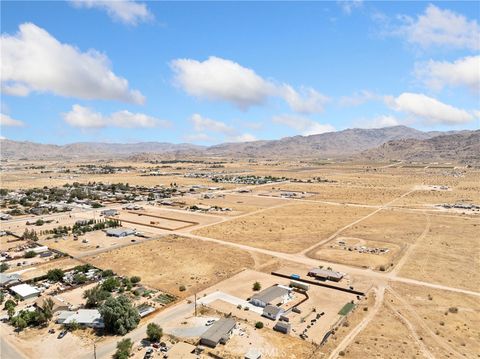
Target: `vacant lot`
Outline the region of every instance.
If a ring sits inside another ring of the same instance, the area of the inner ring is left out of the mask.
[[[359,186],[359,185],[320,183],[316,184],[298,183],[289,183],[280,185],[277,187],[287,191],[302,191],[312,193],[314,194],[308,197],[308,200],[314,200],[344,203],[364,204],[373,205],[383,205],[399,197],[407,191],[402,189],[394,188]]]
[[[335,240],[330,242],[311,252],[309,255],[314,258],[321,259],[333,262],[341,263],[369,268],[379,270],[386,270],[396,259],[403,248],[403,246],[391,243],[365,240],[358,238],[346,237],[339,236]],[[373,249],[380,248],[388,249],[387,253],[376,254],[366,252],[367,249]],[[343,241],[345,245],[339,245],[337,241]]]
[[[142,279],[142,283],[180,296],[184,296],[194,293],[228,277],[246,267],[251,267],[256,264],[250,253],[209,242],[176,236],[169,236],[164,238],[149,241],[139,244],[117,249],[87,258],[85,260],[101,269],[109,268],[121,275],[139,275]],[[179,291],[179,287],[184,285],[187,291]]]
[[[430,289],[421,287],[395,283],[392,288],[396,297],[391,298],[393,304],[411,321],[429,349],[437,357],[445,357],[447,353],[453,353],[457,357],[475,358],[480,352],[480,344],[479,340],[480,334],[480,302],[477,297],[464,294]]]
[[[464,288],[478,291],[480,287],[480,272],[477,267],[480,260],[479,242],[480,220],[475,219],[435,216],[431,216],[431,226],[426,236],[417,242],[414,249],[400,270],[399,275],[447,285],[454,287]]]
[[[370,213],[371,209],[353,207],[307,203],[292,203],[281,207],[275,208],[198,230],[196,234],[256,247],[290,253],[298,252],[318,242],[327,238],[340,228]]]
[[[395,243],[401,245],[407,243],[413,243],[422,233],[425,229],[428,223],[426,215],[418,213],[399,211],[388,209],[383,209],[372,216],[366,219],[342,232],[342,236],[360,238],[366,240]]]

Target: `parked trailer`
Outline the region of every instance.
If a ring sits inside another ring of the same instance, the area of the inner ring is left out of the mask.
[[[296,274],[292,274],[291,273],[290,278],[295,279],[300,279],[300,275]]]
[[[306,291],[309,290],[310,285],[308,283],[304,283],[299,281],[293,280],[291,280],[290,283],[290,287],[298,288]]]

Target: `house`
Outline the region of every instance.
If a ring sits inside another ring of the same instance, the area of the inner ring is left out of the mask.
[[[36,297],[40,294],[40,291],[36,288],[30,285],[26,284],[21,284],[8,288],[15,294],[13,295],[18,295],[23,300]]]
[[[9,285],[15,284],[19,283],[20,279],[20,275],[15,273],[10,273],[8,274],[4,273],[0,273],[0,286],[5,287]]]
[[[281,308],[273,305],[266,305],[264,308],[262,315],[263,316],[268,318],[272,320],[277,320],[284,312],[285,311]]]
[[[134,235],[136,232],[137,231],[126,228],[112,228],[106,230],[106,234],[107,236],[118,237],[125,237],[130,235]]]
[[[56,297],[50,296],[41,296],[34,302],[35,306],[39,308],[43,308],[44,304],[47,299],[51,299],[53,303],[52,312],[55,313],[61,311],[67,311],[69,307],[68,303],[65,302],[61,300]]]
[[[313,268],[308,272],[308,276],[315,277],[315,279],[325,280],[329,280],[338,282],[339,281],[343,278],[344,274],[339,272],[327,269],[317,268]]]
[[[291,325],[292,324],[280,321],[278,322],[277,322],[273,328],[273,330],[286,334],[289,334],[291,330]]]
[[[231,318],[223,318],[215,322],[201,337],[200,340],[200,344],[208,346],[213,348],[220,343],[225,344],[229,338],[232,332],[236,325],[235,319]]]
[[[104,322],[99,311],[95,309],[80,309],[76,311],[60,311],[56,321],[59,324],[65,324],[76,323],[81,326],[95,328],[104,328]]]
[[[291,288],[286,287],[277,285],[267,288],[251,297],[249,302],[255,306],[264,307],[270,304],[275,303],[273,304],[281,303],[285,302],[289,297],[291,290]]]
[[[118,211],[114,209],[109,209],[101,211],[101,215],[105,216],[106,217],[110,217],[118,215]]]

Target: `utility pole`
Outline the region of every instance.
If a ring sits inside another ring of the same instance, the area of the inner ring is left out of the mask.
[[[94,341],[94,359],[97,359],[96,352],[96,344]]]
[[[195,318],[197,315],[197,295],[195,292],[194,296],[194,300],[195,314]]]

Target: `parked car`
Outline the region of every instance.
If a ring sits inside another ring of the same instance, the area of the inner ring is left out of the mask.
[[[57,339],[61,339],[69,332],[66,330],[62,330],[64,331],[60,332],[57,338]]]
[[[205,325],[208,326],[210,326],[216,321],[212,319],[209,320],[208,319]]]
[[[52,328],[50,329],[49,329],[48,333],[50,334],[54,334],[55,332],[56,331]]]

